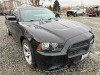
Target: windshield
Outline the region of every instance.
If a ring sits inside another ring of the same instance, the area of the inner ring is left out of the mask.
[[[55,18],[55,14],[49,10],[47,9],[23,9],[20,11],[21,15],[21,20],[24,21],[31,21],[42,20],[40,19],[44,20],[47,20],[53,18]]]
[[[70,8],[73,10],[78,10],[80,8],[74,7]]]

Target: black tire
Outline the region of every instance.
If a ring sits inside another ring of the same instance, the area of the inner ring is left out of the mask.
[[[71,15],[67,14],[68,17]]]
[[[8,30],[10,29],[7,29],[7,33],[10,37],[12,35],[10,31]]]
[[[28,66],[33,69],[36,68],[36,64],[34,55],[34,51],[29,41],[25,39],[24,39],[22,43],[22,49],[24,47],[24,43],[25,45],[26,43],[29,48],[31,53],[32,58],[30,59],[32,59],[31,64],[28,63],[26,59],[26,57],[25,59]],[[23,51],[23,52],[25,58],[24,50]]]
[[[77,13],[75,11],[74,16],[75,17],[77,17]]]
[[[81,15],[82,16],[86,15],[85,14],[84,11]]]
[[[91,15],[88,16],[91,17]]]
[[[99,14],[96,15],[99,16]]]

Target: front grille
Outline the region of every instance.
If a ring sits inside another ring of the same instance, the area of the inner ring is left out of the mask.
[[[71,11],[67,11],[67,14],[73,15],[73,12]]]
[[[89,41],[87,40],[80,42],[72,45],[69,49],[68,51],[68,55],[69,57],[73,57],[87,53],[89,48]]]
[[[75,44],[70,47],[73,48],[74,48],[86,45],[89,43],[88,40],[86,40]]]

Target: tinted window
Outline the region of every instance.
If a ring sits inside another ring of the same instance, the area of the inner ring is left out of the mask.
[[[17,9],[13,9],[9,11],[9,15],[12,16],[16,16],[17,18],[18,14],[18,10]]]
[[[17,18],[18,14],[18,9],[14,9],[13,13]]]
[[[72,7],[72,10],[78,10],[80,8],[76,7]]]

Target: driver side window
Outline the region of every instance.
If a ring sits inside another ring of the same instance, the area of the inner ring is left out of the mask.
[[[12,9],[11,11],[10,9],[9,16],[16,16],[17,18],[18,14],[17,15],[18,10],[16,9]]]

